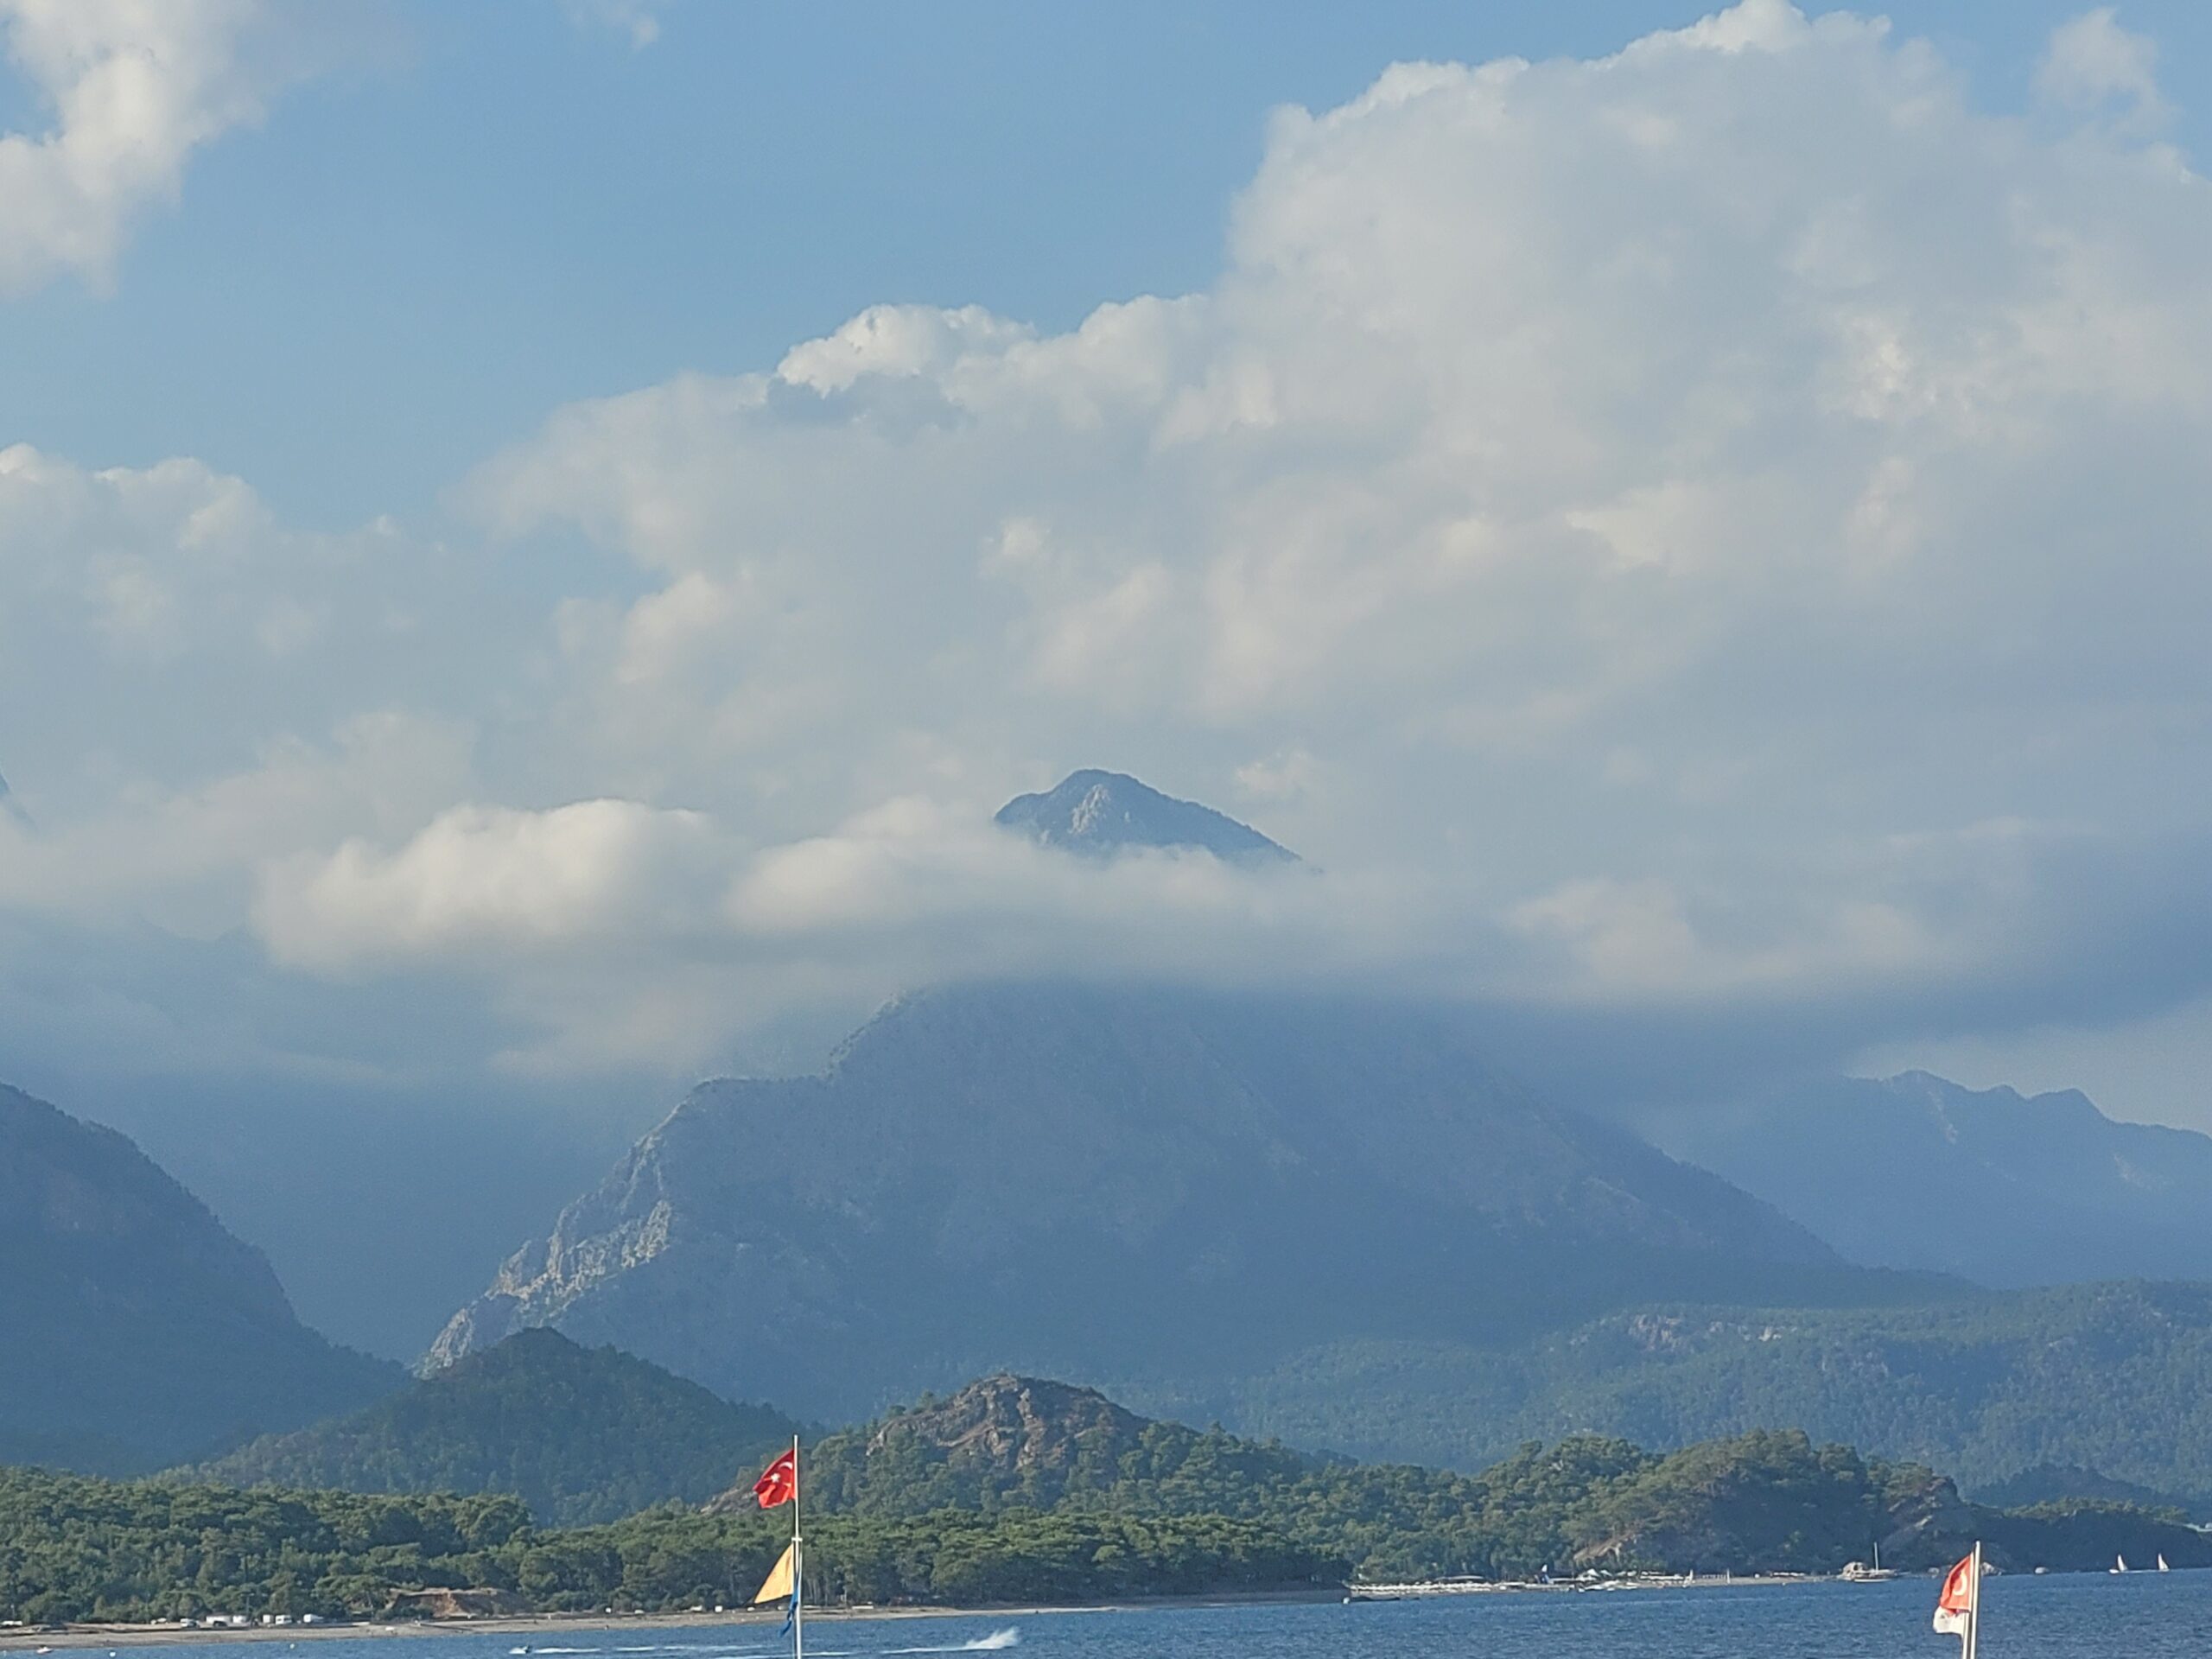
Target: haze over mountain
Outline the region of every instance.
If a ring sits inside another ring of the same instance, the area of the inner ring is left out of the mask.
[[[98,1471],[130,1471],[216,1452],[254,1433],[292,1427],[362,1403],[397,1385],[399,1369],[334,1346],[299,1322],[265,1259],[225,1230],[208,1210],[118,1133],[73,1117],[16,1090],[0,1085],[0,1462],[50,1462]]]
[[[1206,805],[1169,797],[1128,775],[1087,768],[1073,772],[1049,791],[1016,796],[998,811],[994,822],[1046,845],[1099,856],[1129,849],[1203,849],[1230,863],[1254,865],[1298,861],[1297,855],[1253,829]]]
[[[1654,1304],[1509,1344],[1375,1342],[1317,1345],[1233,1386],[1130,1377],[1110,1384],[1116,1396],[1141,1408],[1364,1456],[1478,1469],[1530,1440],[1593,1431],[1662,1448],[1763,1427],[1791,1427],[1881,1456],[1913,1459],[1955,1475],[1971,1495],[2053,1464],[2159,1493],[2212,1515],[2212,1285],[2126,1283],[1996,1293],[1962,1290],[1917,1306],[1824,1309]]]
[[[582,1342],[612,1342],[734,1397],[770,1398],[817,1418],[858,1414],[892,1397],[1004,1365],[1080,1376],[1183,1367],[1218,1374],[1263,1368],[1299,1345],[1351,1336],[1472,1339],[1663,1294],[1778,1299],[1875,1294],[1884,1285],[1758,1201],[1610,1126],[1540,1103],[1488,1065],[1444,1020],[1414,1007],[1162,989],[1044,984],[944,988],[895,1001],[849,1040],[823,1076],[704,1084],[451,1322],[432,1354],[445,1363],[526,1325],[551,1324]]]
[[[1807,1086],[1763,1106],[1679,1115],[1659,1135],[1667,1147],[1770,1201],[1858,1262],[1958,1274],[1987,1285],[2013,1287],[2126,1278],[2212,1280],[2212,1137],[2190,1130],[2113,1121],[2075,1090],[2024,1096],[2009,1087],[1974,1091],[1921,1071],[1879,1080],[1849,1078]]]
[[[732,1403],[644,1361],[611,1349],[584,1350],[550,1329],[528,1329],[349,1415],[285,1434],[265,1436],[188,1472],[191,1478],[226,1484],[378,1493],[504,1492],[520,1497],[543,1524],[580,1525],[611,1521],[662,1501],[705,1502],[738,1472],[786,1446],[802,1426],[767,1407]]]

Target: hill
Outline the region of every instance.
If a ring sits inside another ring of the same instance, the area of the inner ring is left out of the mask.
[[[1154,1409],[1227,1421],[1246,1431],[1362,1454],[1478,1468],[1527,1441],[1592,1432],[1665,1448],[1778,1424],[1952,1472],[1970,1495],[1993,1491],[2043,1465],[2070,1466],[2078,1499],[2084,1471],[2200,1507],[2212,1500],[2212,1286],[2121,1284],[1980,1294],[1948,1303],[1882,1310],[1749,1309],[1679,1306],[1622,1313],[1510,1346],[1374,1342],[1319,1346],[1231,1388],[1126,1382],[1116,1391]]]
[[[335,1347],[300,1323],[263,1255],[226,1230],[208,1210],[118,1132],[78,1120],[15,1089],[0,1086],[0,1460],[130,1472],[219,1451],[258,1432],[291,1427],[364,1403],[402,1383],[400,1368]]]
[[[1262,1526],[1302,1546],[1351,1561],[1367,1577],[1475,1573],[1493,1578],[1592,1567],[1686,1571],[1834,1571],[1879,1547],[1885,1562],[1919,1567],[1953,1559],[1978,1535],[1988,1538],[2001,1565],[2101,1567],[2120,1549],[2212,1565],[2212,1544],[2171,1516],[2115,1504],[2016,1515],[1963,1503],[1949,1481],[1917,1465],[1865,1458],[1843,1445],[1819,1446],[1802,1432],[1754,1431],[1660,1454],[1614,1437],[1573,1435],[1549,1447],[1530,1444],[1472,1475],[1405,1465],[1356,1464],[1135,1415],[1092,1389],[1002,1374],[821,1441],[807,1455],[808,1491],[817,1512],[884,1520],[957,1510],[989,1515],[1020,1510],[1147,1516],[1220,1516]],[[746,1513],[752,1494],[741,1485],[709,1508]]]
[[[1807,1088],[1768,1104],[1679,1119],[1660,1137],[1671,1152],[1711,1169],[1777,1206],[1853,1260],[1879,1266],[1942,1271],[2002,1287],[2128,1278],[2212,1280],[2212,1136],[2171,1128],[2114,1122],[2075,1090],[2024,1096],[2010,1088],[1974,1091],[1922,1071],[1882,1080],[1840,1079]]]
[[[287,1434],[262,1438],[191,1472],[194,1478],[228,1484],[377,1493],[508,1493],[520,1497],[542,1524],[576,1525],[610,1521],[664,1500],[698,1504],[722,1488],[734,1474],[787,1446],[799,1425],[766,1407],[732,1404],[652,1364],[609,1348],[585,1350],[549,1329],[526,1330],[353,1415]]]
[[[1342,1463],[1136,1417],[1093,1392],[1038,1380],[1000,1376],[821,1442],[808,1457],[810,1582],[817,1600],[878,1603],[1092,1602],[1134,1597],[1329,1588],[1357,1567],[1368,1576],[1454,1571],[1525,1578],[1541,1571],[1833,1571],[1879,1544],[1885,1561],[1916,1567],[1953,1559],[1975,1536],[2009,1567],[2101,1567],[2118,1551],[2183,1567],[2212,1565],[2212,1541],[2171,1516],[2109,1504],[2009,1514],[1962,1503],[1946,1478],[1789,1433],[1755,1433],[1662,1455],[1592,1435],[1527,1448],[1478,1475]],[[419,1607],[423,1590],[461,1586],[514,1610],[670,1609],[743,1601],[787,1541],[787,1515],[760,1510],[742,1490],[703,1512],[663,1505],[597,1528],[541,1529],[515,1497],[258,1491],[160,1481],[131,1484],[0,1469],[0,1619],[141,1618],[222,1611],[378,1614]]]
[[[1545,1326],[1660,1295],[1797,1300],[1925,1293],[1842,1264],[1813,1236],[1710,1174],[1675,1162],[1619,1129],[1533,1101],[1438,1019],[1402,1007],[1145,989],[1035,985],[951,988],[896,1001],[847,1044],[823,1077],[703,1084],[447,1326],[431,1357],[446,1363],[524,1326],[550,1324],[582,1341],[613,1343],[730,1396],[775,1398],[822,1417],[863,1414],[887,1399],[1001,1367],[1071,1375],[1249,1374],[1313,1344],[1351,1337],[1470,1340]]]
[[[1131,849],[1203,849],[1228,862],[1249,865],[1296,863],[1298,856],[1256,830],[1209,807],[1164,795],[1131,777],[1104,771],[1085,770],[1075,772],[1050,791],[1017,796],[997,812],[994,822],[1049,846],[1095,856]]]

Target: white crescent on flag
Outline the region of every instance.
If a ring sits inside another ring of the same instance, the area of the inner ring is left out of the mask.
[[[1971,1554],[1954,1566],[1943,1580],[1932,1625],[1937,1632],[1965,1636],[1968,1632],[1972,1614],[1974,1560]]]

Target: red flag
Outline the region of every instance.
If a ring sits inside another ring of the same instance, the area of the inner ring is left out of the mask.
[[[760,1507],[766,1509],[795,1501],[798,1495],[797,1452],[796,1448],[778,1457],[754,1484],[753,1491]]]
[[[1936,1631],[1964,1635],[1967,1632],[1974,1608],[1976,1585],[1974,1580],[1975,1558],[1971,1554],[1956,1564],[1944,1578],[1933,1624]]]

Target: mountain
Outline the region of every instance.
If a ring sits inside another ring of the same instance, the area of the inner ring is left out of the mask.
[[[226,1484],[391,1493],[512,1493],[546,1524],[580,1525],[612,1520],[664,1500],[699,1503],[790,1442],[801,1426],[766,1407],[733,1404],[656,1366],[610,1348],[587,1351],[549,1329],[526,1330],[351,1416],[283,1435],[264,1437],[191,1472],[194,1478]]]
[[[2121,1505],[2074,1505],[2090,1515],[2014,1516],[1963,1503],[1951,1482],[1923,1466],[1866,1458],[1843,1445],[1819,1446],[1802,1432],[1760,1430],[1658,1453],[1618,1439],[1573,1435],[1550,1446],[1525,1446],[1475,1474],[1325,1458],[1135,1414],[1093,1389],[1002,1374],[820,1441],[807,1455],[810,1497],[819,1515],[883,1520],[964,1511],[1185,1517],[1209,1514],[1259,1524],[1306,1548],[1350,1561],[1366,1577],[1532,1574],[1544,1567],[1647,1567],[1675,1571],[1836,1570],[1878,1546],[1885,1560],[1910,1567],[1951,1560],[1980,1535],[2005,1565],[2104,1566],[2116,1548],[2166,1552],[2176,1563],[2212,1564],[2212,1544],[2173,1518]],[[754,1501],[743,1484],[709,1506],[710,1513],[747,1514]]]
[[[2121,1283],[1977,1294],[1917,1306],[1847,1309],[1659,1306],[1619,1313],[1510,1345],[1394,1342],[1320,1344],[1238,1383],[1125,1380],[1115,1392],[1142,1408],[1224,1421],[1243,1430],[1361,1455],[1478,1468],[1526,1442],[1592,1432],[1662,1448],[1780,1426],[1947,1471],[1974,1497],[2030,1492],[2015,1479],[2050,1464],[2212,1512],[2212,1286]],[[2119,1489],[2077,1480],[2046,1496],[2094,1499]]]
[[[1673,1161],[1622,1130],[1537,1103],[1486,1065],[1443,1020],[1408,1008],[1290,998],[1033,984],[945,988],[896,1001],[847,1043],[823,1076],[703,1084],[447,1326],[430,1357],[444,1364],[524,1326],[552,1324],[580,1341],[613,1343],[730,1396],[775,1398],[818,1418],[861,1414],[890,1398],[999,1367],[1091,1376],[1172,1368],[1245,1375],[1303,1345],[1352,1337],[1467,1340],[1563,1322],[1660,1294],[1801,1300],[1902,1294],[1713,1176]]]
[[[102,1471],[137,1471],[213,1452],[261,1431],[288,1427],[364,1403],[401,1382],[399,1368],[334,1346],[298,1321],[268,1263],[118,1132],[78,1120],[15,1089],[0,1086],[0,1462],[45,1462]]]
[[[877,1515],[922,1514],[938,1510],[1051,1509],[1071,1498],[1085,1497],[1108,1506],[1148,1508],[1139,1491],[1185,1468],[1206,1436],[1177,1424],[1148,1421],[1092,1389],[1002,1372],[969,1384],[943,1401],[930,1398],[867,1425],[824,1437],[805,1454],[810,1501],[827,1512]],[[1285,1487],[1304,1476],[1313,1462],[1294,1452],[1236,1442],[1217,1433],[1211,1451],[1235,1458],[1249,1484]],[[742,1510],[754,1503],[749,1478],[732,1487],[708,1506],[710,1511]]]
[[[1844,1079],[1804,1089],[1767,1106],[1682,1119],[1660,1135],[1669,1151],[1714,1171],[1771,1203],[1857,1262],[1893,1268],[1933,1269],[2005,1287],[2125,1278],[2212,1279],[2212,1137],[2186,1130],[2113,1121],[2075,1090],[2024,1097],[2009,1087],[1975,1091],[1916,1071],[1884,1080]]]
[[[2148,1510],[2190,1510],[2192,1505],[2168,1492],[2069,1465],[2042,1464],[2003,1480],[1984,1485],[1977,1494],[1984,1502],[2009,1508],[2044,1506],[2125,1505]],[[2200,1503],[2193,1518],[2201,1522],[2212,1508]]]
[[[1296,855],[1255,830],[1205,805],[1169,797],[1127,775],[1096,770],[1074,772],[1052,791],[1014,797],[995,816],[995,822],[1044,844],[1097,857],[1133,848],[1203,849],[1228,862],[1254,866],[1298,861]]]

